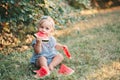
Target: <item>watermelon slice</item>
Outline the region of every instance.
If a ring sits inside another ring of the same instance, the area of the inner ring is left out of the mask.
[[[59,74],[64,75],[70,75],[75,72],[74,71],[74,70],[64,64],[63,63],[60,67],[60,69],[58,71]]]
[[[67,47],[63,47],[63,50],[66,56],[70,59],[71,59],[71,55],[70,52],[69,52]]]
[[[40,31],[36,33],[35,32],[34,36],[42,39],[42,42],[48,42],[49,40],[47,35]]]
[[[49,75],[50,74],[49,71],[44,67],[42,67],[38,70],[33,71],[36,73],[36,79],[38,77],[42,78]]]

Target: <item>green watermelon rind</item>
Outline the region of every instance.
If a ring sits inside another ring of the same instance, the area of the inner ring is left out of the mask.
[[[37,33],[33,35],[35,38],[45,38],[41,40],[43,41],[41,42],[48,42],[49,40],[46,36],[42,35],[43,36],[36,35],[39,33]]]

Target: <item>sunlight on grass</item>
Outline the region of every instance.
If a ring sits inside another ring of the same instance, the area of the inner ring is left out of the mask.
[[[112,23],[116,23],[120,22],[120,18],[119,20],[120,16],[119,12],[107,13],[109,14],[105,15],[104,14],[103,10],[101,13],[103,13],[98,15],[99,14],[95,14],[97,15],[93,14],[94,17],[84,20],[79,21],[79,22],[69,26],[70,27],[63,30],[56,30],[54,34],[56,37],[62,36],[63,35],[67,35],[73,32],[78,32],[86,30],[92,28],[97,27],[101,27],[103,25],[111,24]],[[97,20],[96,18],[97,16]]]
[[[119,76],[120,76],[120,62],[112,62],[111,64],[107,65],[102,65],[102,67],[100,69],[92,71],[94,72],[92,73],[88,75],[87,74],[87,79],[90,80],[106,80],[104,79],[110,80],[114,80],[115,77],[115,80],[119,80],[120,78],[120,77],[116,77]]]
[[[114,8],[100,10],[101,9],[96,10],[98,9],[86,10],[81,11],[82,16],[83,15],[87,15],[99,13],[106,13],[114,11],[112,10],[116,10],[120,9],[119,5],[118,7],[112,7]]]

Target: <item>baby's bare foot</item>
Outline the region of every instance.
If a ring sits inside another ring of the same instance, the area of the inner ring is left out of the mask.
[[[49,65],[49,70],[52,70],[50,71],[54,70],[54,67],[52,65]]]

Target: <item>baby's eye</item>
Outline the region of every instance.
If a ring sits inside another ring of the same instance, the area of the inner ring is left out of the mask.
[[[46,29],[47,30],[49,30],[48,26]]]
[[[42,25],[40,28],[44,28]]]

